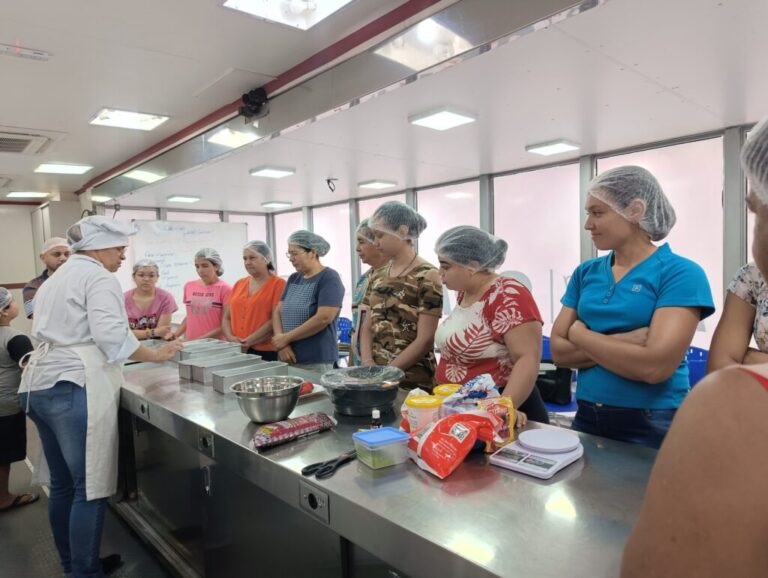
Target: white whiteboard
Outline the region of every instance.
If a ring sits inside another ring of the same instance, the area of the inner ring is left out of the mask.
[[[137,220],[133,222],[138,227],[138,233],[130,238],[130,249],[118,275],[124,291],[133,288],[132,271],[134,263],[142,259],[151,259],[157,263],[160,271],[158,286],[172,293],[180,309],[174,316],[174,321],[179,322],[184,318],[183,289],[185,283],[198,278],[194,266],[194,254],[202,248],[209,247],[218,251],[223,260],[224,274],[221,278],[231,285],[246,275],[242,262],[242,249],[247,241],[247,225],[243,223],[203,223],[172,221],[143,221]]]

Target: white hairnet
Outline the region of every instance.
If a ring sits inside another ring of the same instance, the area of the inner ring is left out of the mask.
[[[288,239],[288,244],[294,244],[308,250],[315,250],[319,257],[327,254],[331,248],[329,243],[321,236],[306,230],[298,230],[291,234]]]
[[[134,264],[133,269],[133,274],[136,274],[138,270],[144,267],[149,267],[154,268],[159,277],[159,268],[156,262],[152,260],[148,259],[141,259]]]
[[[741,162],[752,189],[763,204],[768,204],[768,117],[765,117],[751,132],[741,151]]]
[[[201,248],[195,255],[195,259],[204,259],[209,261],[216,269],[217,276],[221,276],[224,272],[223,267],[223,262],[221,257],[219,253],[215,249],[209,248]]]
[[[95,215],[83,218],[73,225],[67,231],[67,235],[72,251],[95,250],[127,246],[129,242],[129,237],[136,234],[138,230],[132,223],[117,221],[104,216]]]
[[[375,239],[374,232],[370,224],[370,220],[367,218],[361,221],[358,225],[356,230],[356,234],[363,237],[363,238],[372,243]]]
[[[388,201],[378,207],[370,219],[369,222],[373,229],[397,236],[405,240],[416,240],[427,227],[427,222],[419,213],[409,206],[404,203],[397,201]],[[407,226],[407,232],[404,236],[400,234],[399,228],[402,226]]]
[[[434,249],[439,258],[446,260],[473,271],[494,270],[504,262],[508,246],[507,242],[473,226],[461,225],[445,231],[437,240]]]
[[[676,221],[675,211],[669,202],[656,178],[647,170],[638,166],[622,166],[602,173],[593,179],[588,186],[588,194],[607,204],[628,221],[637,223],[655,242],[666,238]],[[644,207],[643,215],[638,219],[631,214],[630,205],[635,200],[641,201]]]
[[[265,242],[257,240],[247,242],[242,249],[247,250],[251,250],[262,255],[267,261],[270,269],[274,269],[273,262],[273,257],[272,252],[270,248]]]
[[[12,300],[12,296],[9,290],[4,287],[0,287],[0,311],[5,309],[11,304]]]
[[[41,255],[44,255],[48,252],[55,248],[63,248],[70,249],[69,243],[66,239],[59,237],[52,237],[45,242],[41,250]]]

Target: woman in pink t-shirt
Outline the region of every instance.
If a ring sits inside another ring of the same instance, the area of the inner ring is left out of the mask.
[[[195,268],[200,279],[185,283],[183,300],[186,307],[187,315],[176,333],[176,337],[184,335],[188,341],[205,338],[213,338],[226,339],[222,333],[221,328],[224,304],[229,300],[231,288],[226,282],[218,279],[223,273],[222,260],[218,252],[210,248],[203,248],[195,256]]]
[[[147,259],[142,259],[133,266],[133,278],[137,288],[124,292],[124,302],[130,328],[135,336],[139,339],[161,338],[168,339],[172,335],[171,322],[171,316],[178,308],[173,295],[169,292],[156,287],[159,277],[159,268],[155,262]]]

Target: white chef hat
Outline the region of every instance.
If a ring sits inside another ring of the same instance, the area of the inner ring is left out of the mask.
[[[70,247],[67,239],[60,237],[52,237],[45,242],[41,250],[41,255],[43,255],[55,248],[62,247],[69,249]]]
[[[123,247],[129,245],[129,237],[137,233],[138,229],[133,224],[114,220],[104,216],[96,216],[84,217],[67,230],[67,236],[73,251],[94,250],[116,247]]]

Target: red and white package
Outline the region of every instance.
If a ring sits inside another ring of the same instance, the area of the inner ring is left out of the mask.
[[[298,417],[260,426],[254,434],[252,442],[255,449],[262,449],[275,446],[299,438],[304,437],[330,429],[337,424],[334,419],[323,413],[317,412]]]
[[[408,415],[409,411],[407,406],[404,400],[401,406],[401,413],[402,419],[400,423],[400,429],[410,434],[410,424]],[[413,396],[425,396],[430,395],[430,392],[417,388],[409,391],[406,398]]]
[[[442,479],[451,474],[465,459],[477,440],[487,442],[492,441],[501,424],[499,418],[483,410],[446,416],[431,425],[412,434],[408,444],[410,456],[420,468]]]

